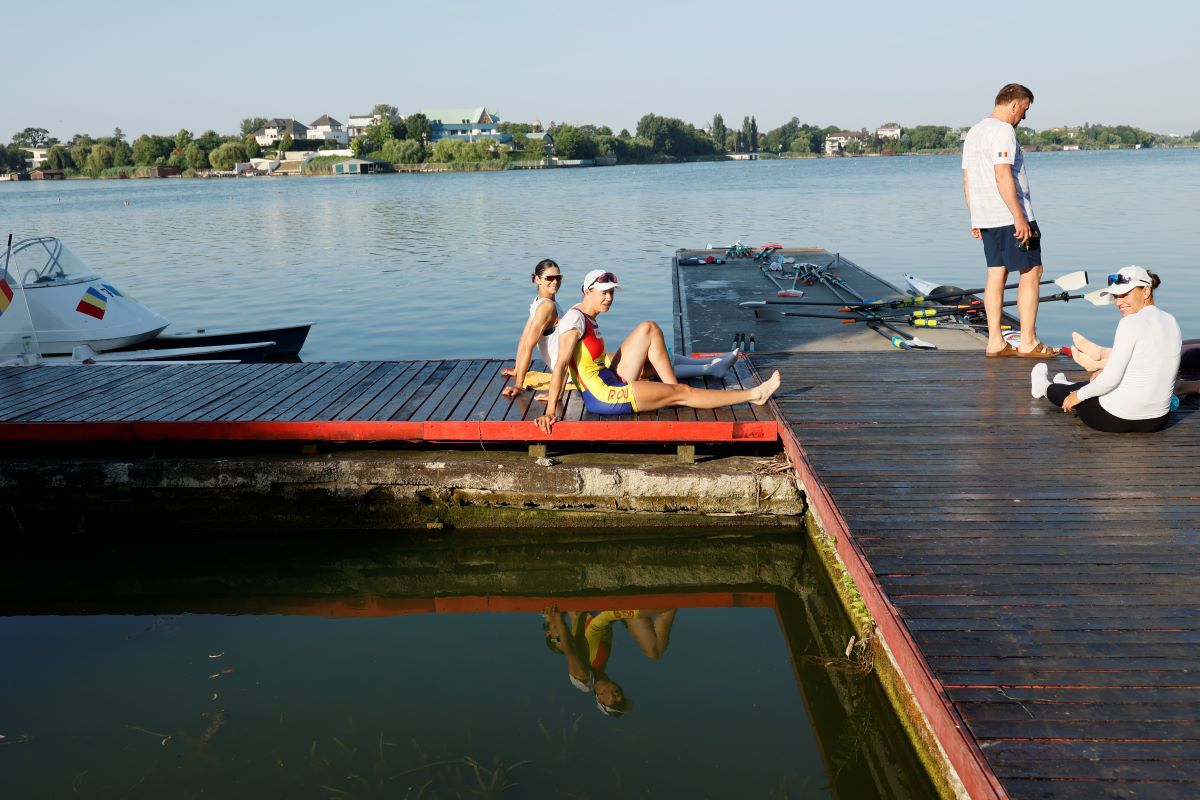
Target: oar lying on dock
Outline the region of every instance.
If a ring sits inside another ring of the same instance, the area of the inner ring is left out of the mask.
[[[840,314],[783,311],[781,315],[792,317],[838,319],[843,324],[863,323],[890,340],[897,347],[921,349],[937,349],[935,345],[920,339],[892,325],[891,322],[904,322],[900,319],[886,319],[876,314],[868,312],[856,312],[858,316],[850,317]],[[890,330],[894,334],[884,334],[880,327]],[[897,343],[897,337],[903,343]]]
[[[926,295],[915,294],[910,298],[894,301],[888,301],[879,305],[889,305],[896,307],[915,305],[925,302],[935,302],[957,298],[969,295],[979,294],[985,291],[986,287],[942,292]],[[1070,292],[1083,288],[1087,284],[1088,279],[1086,271],[1076,271],[1062,276],[1056,279],[1040,281],[1038,285],[1045,285],[1054,284],[1065,291]],[[1008,284],[1003,289],[1014,289],[1019,288],[1019,284]]]
[[[896,309],[887,313],[877,312],[889,319],[915,319],[939,317],[953,315],[980,314],[984,313],[985,309],[981,302],[965,305],[923,308],[913,310],[905,314],[902,309]],[[1045,303],[1059,301],[1067,302],[1073,299],[1085,299],[1086,295],[1064,292],[1038,297],[1038,303]],[[1009,307],[1018,305],[1018,300],[1002,302],[1001,307]],[[854,311],[857,309],[842,309],[848,311]]]
[[[937,350],[936,345],[920,339],[890,324],[878,315],[868,310],[854,310],[872,330],[888,339],[894,347],[906,349],[922,349]],[[839,276],[829,273],[823,266],[813,265],[804,265],[811,268],[810,273],[836,297],[841,299],[849,305],[847,293],[862,303],[866,302],[864,297]],[[802,316],[794,312],[784,312],[784,316]],[[884,332],[881,327],[891,331],[894,336]]]
[[[981,290],[959,290],[952,292],[945,292],[927,296],[918,295],[890,300],[881,298],[848,304],[843,300],[829,301],[790,299],[771,299],[739,302],[738,307],[745,309],[755,309],[770,305],[807,306],[837,306],[841,309],[861,309],[871,311],[911,307],[924,303],[945,305],[939,301],[954,300],[973,294],[978,294]],[[1087,272],[1077,271],[1053,280],[1041,281],[1039,285],[1054,284],[1068,292],[1081,288],[1087,284]],[[1094,296],[1102,289],[1083,296],[1095,304],[1099,304]],[[1018,284],[1009,284],[1005,289],[1018,288]]]

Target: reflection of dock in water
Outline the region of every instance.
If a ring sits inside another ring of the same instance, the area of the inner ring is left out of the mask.
[[[870,667],[869,649],[857,646],[847,658],[846,643],[855,635],[827,577],[803,536],[771,531],[716,536],[675,533],[651,537],[602,531],[566,533],[549,541],[541,535],[460,533],[450,538],[417,534],[403,541],[365,538],[291,540],[285,569],[279,569],[279,540],[246,538],[230,548],[199,541],[156,553],[134,540],[81,542],[77,558],[65,561],[37,548],[0,566],[0,615],[284,614],[358,619],[429,614],[449,626],[462,614],[527,614],[533,619],[553,602],[562,610],[675,608],[700,625],[676,630],[674,638],[701,631],[711,647],[720,641],[721,626],[703,616],[714,609],[774,610],[787,652],[743,653],[743,659],[788,658],[824,760],[824,776],[814,775],[812,785],[829,785],[835,796],[899,798],[930,797],[931,788]],[[704,675],[705,664],[672,659],[670,652],[652,669],[679,672],[680,685],[722,683],[722,675]],[[631,642],[621,642],[623,674],[635,658]],[[527,651],[539,661],[549,657],[539,644]],[[684,689],[677,701],[696,703]],[[536,644],[537,621],[533,621],[530,639]],[[491,668],[482,661],[474,666],[482,672]],[[565,689],[557,680],[547,691]]]

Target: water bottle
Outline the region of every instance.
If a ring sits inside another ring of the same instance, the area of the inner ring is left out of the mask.
[[[1179,395],[1172,395],[1170,403],[1170,411],[1176,411],[1180,406],[1181,401]]]

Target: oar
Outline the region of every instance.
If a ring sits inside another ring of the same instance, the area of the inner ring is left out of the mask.
[[[865,311],[855,311],[862,317],[864,322],[875,323],[868,325],[871,329],[888,339],[896,347],[937,350],[936,346],[895,327],[875,315]],[[817,279],[829,289],[832,294],[848,303],[845,295],[841,290],[848,292],[861,302],[865,299],[843,280],[826,272],[823,267],[818,268],[814,266],[812,272],[816,274]],[[903,344],[897,342],[895,336],[890,336],[881,330],[880,326],[886,328],[899,336]],[[794,314],[790,312],[783,312],[785,316]]]
[[[898,307],[925,302],[933,302],[985,292],[986,287],[972,289],[936,293],[928,295],[915,295],[911,298],[900,301],[891,301],[900,304],[893,307]],[[1068,292],[1078,290],[1087,284],[1088,280],[1086,271],[1076,271],[1062,276],[1056,279],[1040,281],[1038,285],[1045,285],[1054,284]],[[1004,290],[1019,288],[1019,283],[1004,286]]]
[[[1102,296],[1102,293],[1106,291],[1108,287],[1094,290],[1082,296],[1087,300],[1094,305],[1101,306],[1112,305],[1113,299],[1111,295],[1106,295]]]
[[[794,281],[792,288],[787,288],[771,274],[767,267],[763,266],[759,270],[778,288],[777,296],[782,297],[802,297],[804,293],[802,290],[796,290],[794,287]]]
[[[897,334],[909,347],[920,349],[937,349],[936,345],[922,340],[892,325],[891,321],[901,322],[901,319],[889,320],[868,312],[853,312],[860,315],[856,317],[847,317],[843,315],[833,314],[784,311],[781,316],[794,317],[836,319],[843,324],[852,324],[863,323],[890,340],[894,337],[879,330],[877,326],[881,326]]]
[[[916,309],[907,315],[907,319],[920,318],[929,318],[951,315],[980,314],[985,310],[982,305],[973,304],[960,306],[956,308],[940,308]],[[1056,294],[1043,296],[1038,298],[1038,303],[1045,303],[1059,301],[1069,302],[1070,300],[1084,298],[1086,295],[1072,294],[1064,291]],[[1001,307],[1010,307],[1020,304],[1017,300],[1002,302]],[[895,318],[889,314],[886,318],[891,319]]]

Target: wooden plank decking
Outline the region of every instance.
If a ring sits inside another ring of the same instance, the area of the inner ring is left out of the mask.
[[[783,436],[806,484],[809,502],[836,543],[893,652],[973,796],[1025,798],[1172,798],[1200,796],[1200,433],[1200,421],[1190,403],[1173,415],[1170,429],[1151,435],[1098,434],[1028,393],[1031,359],[985,359],[981,353],[894,352],[758,354],[752,358],[761,374],[780,369],[784,388],[775,398],[789,428]],[[1051,362],[1051,374],[1074,365],[1059,358]]]
[[[548,437],[532,423],[544,407],[528,390],[512,401],[502,396],[504,359],[268,364],[36,366],[0,368],[0,441],[104,441],[231,440],[493,442],[509,441],[745,442],[777,440],[777,425],[769,409],[747,405],[713,411],[670,409],[636,415],[601,417],[585,412],[576,392],[570,392],[563,419]],[[748,365],[740,362],[722,381],[692,381],[697,386],[740,388],[758,383]]]

